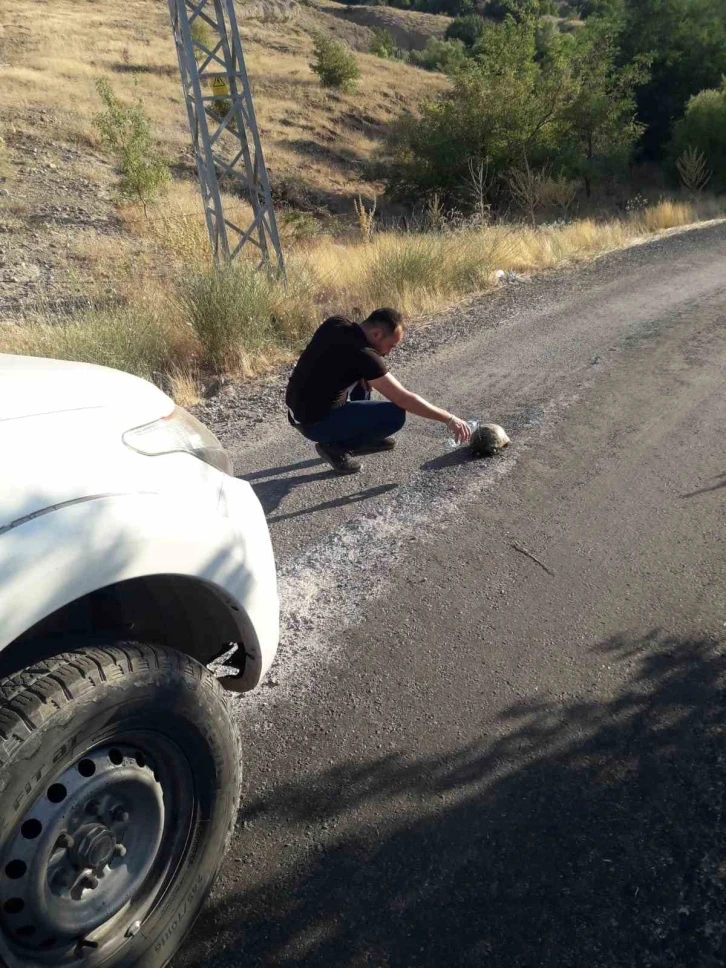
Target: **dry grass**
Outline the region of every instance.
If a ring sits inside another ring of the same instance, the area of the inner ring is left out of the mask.
[[[198,370],[192,365],[180,365],[169,373],[169,388],[172,396],[178,405],[187,408],[191,407],[200,402],[201,398],[200,393],[201,378]]]
[[[0,328],[0,351],[83,360],[113,366],[165,383],[179,400],[189,404],[198,398],[200,374],[223,371],[245,380],[291,358],[325,315],[334,310],[363,315],[379,305],[395,305],[412,317],[435,311],[494,285],[495,269],[530,273],[585,261],[667,230],[726,214],[722,204],[705,198],[700,205],[666,200],[630,218],[601,223],[585,219],[567,225],[537,228],[502,226],[423,234],[379,233],[370,241],[342,242],[326,236],[288,254],[288,285],[254,272],[249,264],[240,263],[223,271],[213,270],[203,258],[191,265],[180,260],[177,240],[166,239],[176,260],[166,282],[128,288],[129,302],[125,307],[103,312],[89,311],[70,322],[51,324],[49,320]]]
[[[70,320],[58,321],[43,318],[21,325],[7,325],[0,327],[0,352],[74,360],[118,368],[157,382],[162,381],[163,377],[184,369],[199,355],[199,348],[188,326],[161,311],[139,306],[128,306],[102,311],[86,311]]]
[[[669,200],[665,200],[654,206],[648,207],[640,216],[638,220],[648,234],[671,228],[683,226],[690,224],[694,221],[698,206],[692,203]]]
[[[344,19],[371,28],[383,28],[391,33],[397,46],[407,49],[423,50],[429,38],[443,39],[452,18],[447,16],[410,11],[386,6],[349,6],[335,12]]]

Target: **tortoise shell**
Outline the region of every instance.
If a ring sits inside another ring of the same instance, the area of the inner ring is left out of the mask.
[[[500,452],[510,443],[510,439],[501,426],[490,423],[478,425],[472,434],[469,446],[474,457],[492,456]]]

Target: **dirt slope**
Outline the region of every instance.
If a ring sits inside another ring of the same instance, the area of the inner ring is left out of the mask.
[[[51,0],[40,9],[34,0],[6,0],[0,34],[0,309],[0,319],[12,321],[31,309],[70,305],[91,295],[110,296],[122,268],[127,276],[143,264],[152,272],[159,261],[158,239],[150,241],[132,212],[118,212],[113,205],[115,173],[91,123],[100,106],[94,87],[95,78],[106,75],[120,97],[132,98],[135,82],[175,176],[163,213],[182,227],[194,218],[194,233],[187,245],[204,245],[200,207],[167,5],[157,0],[132,0],[121,7],[110,0],[81,4],[73,0]],[[370,197],[382,189],[369,181],[366,167],[391,121],[420,95],[446,85],[444,78],[366,54],[371,28],[340,16],[341,4],[312,0],[302,7],[292,0],[262,0],[240,8],[240,23],[273,190],[277,202],[312,212],[350,213],[357,193]],[[312,51],[311,33],[317,30],[342,40],[357,50],[362,75],[357,95],[323,90],[309,68]]]

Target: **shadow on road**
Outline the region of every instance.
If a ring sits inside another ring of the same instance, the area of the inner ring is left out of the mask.
[[[277,523],[304,515],[345,506],[379,497],[398,487],[397,482],[375,486],[285,514],[270,516],[295,487],[306,484],[335,477],[334,472],[324,464],[322,460],[316,458],[282,466],[267,469],[239,476],[251,484],[268,518],[268,524]],[[325,470],[307,474],[298,474],[286,477],[279,476],[290,472],[323,466]]]
[[[275,862],[249,873],[245,888],[207,908],[186,945],[185,964],[213,968],[242,965],[409,968],[416,966],[495,966],[499,968],[717,967],[726,963],[726,848],[723,837],[726,643],[702,638],[680,639],[655,631],[637,640],[622,635],[595,646],[603,664],[618,665],[624,681],[618,694],[604,702],[533,699],[507,708],[492,735],[457,750],[429,757],[391,755],[338,763],[318,774],[282,782],[247,803],[241,819],[281,823],[287,840],[311,845],[295,862],[282,852]],[[321,841],[306,839],[316,826]]]
[[[465,446],[447,452],[429,460],[420,465],[420,469],[425,471],[438,470],[458,466],[462,464],[471,462],[473,459],[469,446]]]
[[[426,471],[443,469],[456,466],[474,461],[487,462],[498,459],[499,455],[481,458],[474,458],[468,445],[466,445],[432,459],[422,464],[420,469]]]
[[[296,486],[330,478],[334,472],[327,467],[326,470],[315,473],[265,480],[259,480],[255,481],[247,478],[261,503],[266,515],[270,514],[278,508],[281,503]],[[311,508],[297,513],[306,513]]]
[[[688,498],[715,491],[726,486],[726,472],[711,479],[716,482],[710,486],[704,487],[688,493],[681,495],[682,498]]]
[[[268,517],[268,524],[272,524],[320,511],[332,509],[377,498],[400,486],[396,483],[390,483],[376,486],[309,507],[285,514]]]
[[[311,459],[296,462],[292,464],[280,466],[264,469],[247,474],[242,474],[238,475],[240,478],[250,482],[266,478],[276,478],[283,474],[293,471],[301,471],[316,466],[320,466],[323,462],[320,458],[316,457]]]

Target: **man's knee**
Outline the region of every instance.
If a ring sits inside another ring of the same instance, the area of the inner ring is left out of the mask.
[[[391,420],[392,432],[398,432],[403,428],[406,418],[406,411],[400,407],[392,403],[390,404],[391,410]]]

